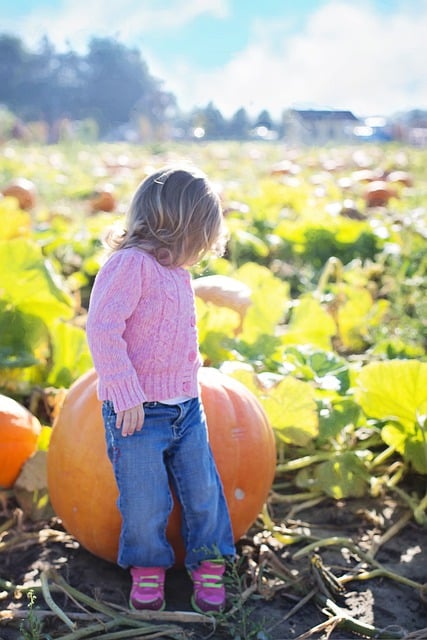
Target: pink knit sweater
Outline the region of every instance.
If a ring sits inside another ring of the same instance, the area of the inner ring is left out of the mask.
[[[98,385],[99,400],[111,400],[116,411],[123,411],[146,401],[160,401],[183,396],[196,397],[198,393],[197,372],[201,363],[198,346],[194,297],[190,274],[183,268],[171,268],[160,265],[154,257],[136,248],[126,248],[113,253],[98,273],[92,291],[87,321],[87,338],[99,380]]]

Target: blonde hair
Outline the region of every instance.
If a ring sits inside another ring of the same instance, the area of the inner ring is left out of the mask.
[[[225,242],[222,209],[219,197],[214,191],[204,174],[194,169],[175,167],[167,167],[150,175],[139,185],[132,199],[126,219],[126,230],[120,235],[110,235],[107,239],[107,243],[114,251],[129,247],[138,247],[155,256],[160,263],[166,266],[181,266],[195,263],[210,250],[219,255],[224,251]]]

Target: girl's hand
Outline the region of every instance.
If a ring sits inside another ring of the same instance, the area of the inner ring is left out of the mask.
[[[118,412],[117,415],[116,428],[119,429],[121,428],[123,437],[132,435],[136,431],[140,431],[142,428],[144,420],[144,409],[142,405],[137,406],[132,408],[124,411]]]

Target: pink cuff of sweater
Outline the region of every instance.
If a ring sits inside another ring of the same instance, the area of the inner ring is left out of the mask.
[[[124,411],[139,405],[146,401],[146,397],[143,392],[136,376],[136,374],[134,377],[116,381],[112,384],[103,383],[100,379],[98,382],[98,396],[100,400],[108,400],[112,401],[116,412]]]

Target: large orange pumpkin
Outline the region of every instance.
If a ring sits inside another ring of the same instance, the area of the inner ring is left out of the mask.
[[[118,493],[111,465],[107,456],[101,412],[101,405],[96,396],[97,375],[92,369],[76,381],[70,389],[54,425],[48,453],[48,484],[51,503],[56,513],[62,520],[65,528],[87,549],[96,555],[110,561],[116,562],[121,521],[116,502]],[[206,367],[201,369],[200,378],[202,398],[207,418],[211,446],[223,484],[232,522],[235,540],[239,539],[254,522],[268,495],[275,474],[276,454],[274,434],[261,405],[253,394],[239,382],[215,369]],[[175,551],[177,564],[182,564],[184,553],[180,530],[180,510],[176,501],[168,526],[168,537]]]
[[[12,487],[18,476],[23,465],[26,461],[36,449],[37,441],[41,428],[39,420],[24,407],[13,399],[7,396],[0,394],[0,487],[7,488]]]

